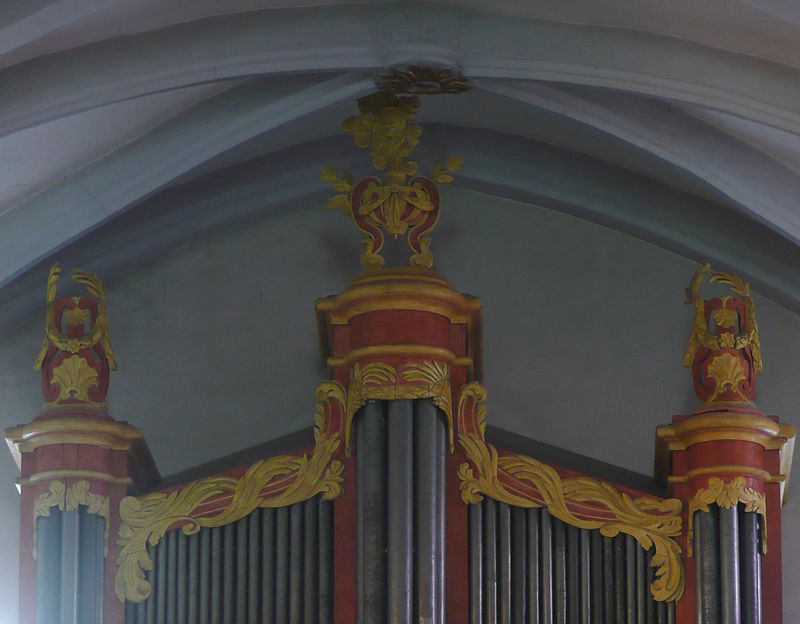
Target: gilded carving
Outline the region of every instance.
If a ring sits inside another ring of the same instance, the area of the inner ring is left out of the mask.
[[[714,401],[719,395],[727,390],[733,392],[738,392],[739,384],[747,380],[746,374],[743,369],[741,360],[729,353],[722,353],[714,358],[709,365],[707,370],[708,377],[715,381],[714,390],[707,401]]]
[[[373,362],[362,365],[357,363],[352,367],[350,383],[347,394],[347,405],[345,427],[345,448],[349,455],[351,447],[351,430],[353,418],[359,409],[370,399],[377,400],[416,399],[431,398],[436,406],[444,412],[448,422],[450,451],[453,451],[453,426],[451,390],[449,367],[446,363],[433,360],[407,363],[399,373],[392,365],[381,362]]]
[[[394,93],[423,94],[455,94],[470,90],[471,86],[468,80],[462,75],[448,68],[433,68],[417,66],[412,66],[405,69],[394,68],[390,73],[380,76],[376,83],[379,90]]]
[[[429,269],[433,267],[433,255],[430,250],[431,240],[428,235],[438,222],[440,201],[436,183],[450,183],[453,179],[452,173],[461,168],[461,156],[450,155],[443,164],[436,164],[430,177],[418,176],[418,164],[409,158],[420,140],[422,129],[419,124],[413,123],[420,105],[419,97],[398,97],[396,93],[453,92],[461,91],[465,81],[446,71],[412,68],[384,77],[385,89],[358,99],[359,114],[346,119],[342,126],[358,147],[370,150],[374,170],[385,173],[382,179],[371,175],[357,181],[348,173],[327,166],[321,170],[321,178],[332,185],[337,194],[328,201],[328,207],[342,210],[353,218],[356,225],[365,235],[361,257],[362,266],[371,269],[384,267],[385,260],[380,253],[384,244],[384,232],[394,237],[405,236],[413,253],[410,259],[410,266]]]
[[[463,387],[459,397],[459,441],[469,461],[462,463],[458,470],[462,500],[469,505],[479,503],[486,496],[510,505],[527,508],[545,506],[554,517],[579,528],[599,530],[603,536],[613,537],[621,533],[633,536],[643,549],[656,548],[651,565],[656,568],[656,578],[650,588],[653,597],[660,601],[675,601],[681,597],[684,587],[684,573],[681,557],[681,549],[674,538],[682,533],[681,503],[678,499],[633,498],[608,483],[585,477],[563,478],[551,467],[533,458],[513,453],[501,453],[485,440],[486,410],[482,404],[488,396],[485,388],[476,382]],[[583,505],[580,513],[573,508],[577,503]]]
[[[57,326],[56,319],[56,304],[57,282],[61,273],[61,268],[57,263],[52,266],[48,277],[47,290],[47,309],[45,323],[45,337],[33,369],[37,370],[41,368],[51,342],[59,350],[74,354],[92,347],[98,343],[102,344],[112,370],[117,369],[110,340],[105,304],[105,293],[102,281],[96,274],[77,269],[72,270],[72,279],[86,286],[88,292],[97,302],[96,319],[89,335],[77,337],[64,336]],[[67,310],[67,319],[69,323],[82,322],[89,316],[89,311],[80,307],[81,297],[72,297],[73,306]]]
[[[36,544],[36,524],[39,517],[49,517],[53,506],[62,511],[76,511],[80,505],[86,505],[87,513],[100,516],[105,519],[104,540],[104,551],[107,556],[109,517],[109,499],[104,496],[91,493],[89,481],[81,480],[66,486],[64,481],[51,481],[48,491],[41,494],[34,499],[33,514],[34,531],[33,552],[34,559],[37,555]]]
[[[72,399],[84,402],[91,402],[88,397],[89,389],[97,384],[98,378],[97,372],[91,368],[85,358],[78,355],[72,355],[65,359],[52,370],[52,383],[59,385],[58,398],[52,404],[64,400]]]
[[[738,476],[727,483],[717,477],[709,478],[708,487],[697,491],[688,503],[688,554],[692,557],[693,541],[693,525],[695,512],[709,512],[709,505],[714,504],[727,509],[734,507],[742,503],[746,512],[756,513],[761,516],[762,536],[762,551],[765,555],[767,551],[767,511],[766,500],[763,494],[747,486],[744,477]]]
[[[49,273],[46,298],[45,336],[34,366],[42,375],[42,389],[45,399],[45,407],[50,408],[78,405],[104,408],[109,386],[110,370],[117,369],[109,335],[105,293],[102,282],[97,275],[77,269],[72,271],[72,278],[86,289],[85,295],[57,298],[57,285],[61,272],[60,266],[54,263]]]
[[[306,500],[318,494],[328,501],[341,496],[343,464],[334,458],[341,444],[340,425],[331,426],[332,403],[341,412],[346,404],[345,388],[335,382],[324,382],[317,390],[317,405],[315,417],[315,447],[312,456],[279,456],[259,461],[250,466],[242,477],[214,476],[196,481],[170,493],[158,492],[139,497],[126,497],[121,501],[119,510],[121,521],[118,543],[121,547],[114,588],[121,601],[141,602],[150,595],[152,588],[144,573],[153,568],[153,562],[147,551],[147,545],[156,546],[167,530],[179,526],[185,535],[195,534],[203,528],[219,527],[236,521],[248,515],[259,507],[282,507]],[[226,506],[217,512],[198,514],[198,508],[223,496],[229,497]]]

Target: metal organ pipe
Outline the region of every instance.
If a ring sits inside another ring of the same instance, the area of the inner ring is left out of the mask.
[[[529,624],[554,624],[561,622],[587,624],[627,623],[642,624],[674,624],[675,603],[655,602],[648,587],[654,580],[654,569],[649,565],[654,551],[645,552],[633,537],[621,534],[612,538],[602,537],[598,531],[577,528],[552,517],[545,508],[522,509],[507,506],[488,497],[469,508],[470,624],[485,624],[508,621]],[[506,538],[506,513],[510,511],[510,544]],[[504,604],[511,605],[507,616]],[[508,589],[512,598],[507,601]]]

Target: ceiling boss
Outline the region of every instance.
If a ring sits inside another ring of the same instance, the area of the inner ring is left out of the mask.
[[[433,69],[414,66],[382,76],[376,82],[379,91],[358,100],[360,114],[344,120],[343,127],[358,147],[370,150],[373,168],[383,173],[383,177],[367,176],[357,181],[348,173],[329,167],[322,168],[322,179],[332,184],[337,194],[328,201],[328,207],[342,210],[351,215],[357,227],[367,235],[361,255],[361,266],[371,269],[384,267],[385,259],[380,253],[384,243],[384,232],[395,237],[406,235],[413,254],[409,260],[412,267],[431,269],[434,263],[429,234],[439,219],[440,196],[436,185],[452,182],[454,172],[461,168],[462,157],[449,155],[443,164],[436,164],[429,177],[418,175],[418,163],[409,159],[420,140],[423,128],[413,121],[420,106],[419,98],[415,95],[400,96],[403,94],[426,94],[459,93],[469,89],[469,84],[462,76],[447,69]]]

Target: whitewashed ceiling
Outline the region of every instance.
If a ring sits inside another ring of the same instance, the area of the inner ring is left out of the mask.
[[[13,321],[39,298],[44,268],[57,253],[102,272],[119,270],[191,236],[252,212],[283,209],[305,196],[323,193],[317,168],[360,156],[340,133],[339,122],[355,109],[354,100],[372,89],[374,78],[388,68],[417,62],[459,68],[475,84],[471,93],[426,99],[421,118],[427,127],[422,159],[458,150],[467,157],[460,185],[569,212],[637,236],[696,260],[707,258],[745,274],[761,291],[800,312],[800,4],[776,1],[581,1],[473,0],[446,2],[337,2],[233,0],[20,0],[0,4],[0,323]]]

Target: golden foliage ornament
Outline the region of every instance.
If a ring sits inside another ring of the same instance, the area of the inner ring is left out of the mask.
[[[681,503],[678,499],[634,498],[605,482],[586,477],[562,478],[555,469],[533,458],[513,453],[501,453],[485,440],[486,410],[483,404],[487,397],[487,390],[478,383],[469,383],[460,391],[458,417],[459,441],[469,461],[462,463],[458,470],[462,500],[467,504],[478,504],[486,496],[513,506],[525,508],[546,507],[551,515],[577,528],[597,530],[607,538],[623,534],[632,536],[644,550],[655,549],[650,565],[656,568],[656,577],[649,589],[657,601],[676,601],[682,596],[684,588],[684,573],[680,547],[674,539],[682,530]],[[586,511],[576,515],[570,507],[576,503],[593,505],[598,511],[594,516]],[[537,493],[538,500],[531,496],[531,489]]]
[[[448,426],[450,451],[453,452],[453,424],[450,373],[448,365],[443,362],[432,360],[407,363],[399,373],[392,365],[383,362],[357,363],[352,367],[350,383],[348,388],[345,427],[345,448],[348,456],[351,448],[351,431],[353,419],[360,408],[370,399],[379,400],[416,399],[431,398],[433,402],[446,415]]]
[[[429,269],[433,267],[430,233],[438,223],[440,203],[437,185],[452,182],[454,172],[461,168],[462,157],[449,155],[444,163],[435,165],[430,177],[418,176],[418,163],[409,159],[420,140],[423,128],[414,121],[420,105],[419,97],[398,97],[398,93],[437,93],[462,91],[466,81],[445,70],[424,70],[414,66],[405,72],[398,70],[379,84],[380,91],[358,99],[359,114],[344,120],[343,127],[359,148],[370,149],[373,169],[384,173],[383,178],[369,176],[356,181],[352,175],[332,167],[324,167],[321,171],[321,178],[332,185],[337,194],[328,201],[328,207],[341,210],[352,217],[357,227],[368,237],[364,238],[361,265],[368,269],[382,268],[386,262],[380,252],[384,245],[385,233],[394,237],[405,236],[413,253],[410,259],[410,266]]]
[[[688,555],[693,557],[694,512],[709,512],[709,505],[715,504],[722,508],[729,509],[742,503],[746,512],[755,513],[761,516],[762,540],[762,553],[767,554],[767,507],[764,495],[752,488],[748,487],[744,477],[738,476],[727,483],[718,477],[712,477],[708,483],[708,487],[697,491],[690,499],[688,503]]]
[[[343,464],[334,458],[341,444],[341,435],[338,430],[331,432],[327,426],[330,401],[337,402],[343,410],[346,403],[346,391],[339,383],[331,381],[320,385],[316,391],[317,402],[314,431],[315,445],[312,456],[284,455],[258,461],[250,466],[240,478],[228,476],[214,476],[198,480],[171,492],[156,492],[140,497],[126,497],[121,501],[119,510],[121,521],[118,542],[121,548],[117,562],[115,591],[121,601],[143,602],[152,593],[152,587],[145,574],[154,568],[147,546],[156,546],[167,531],[178,524],[185,535],[197,534],[202,528],[219,527],[240,520],[259,508],[283,507],[306,500],[320,493],[325,500],[333,500],[341,495]],[[218,511],[201,513],[198,508],[223,496],[229,496],[228,504]]]

